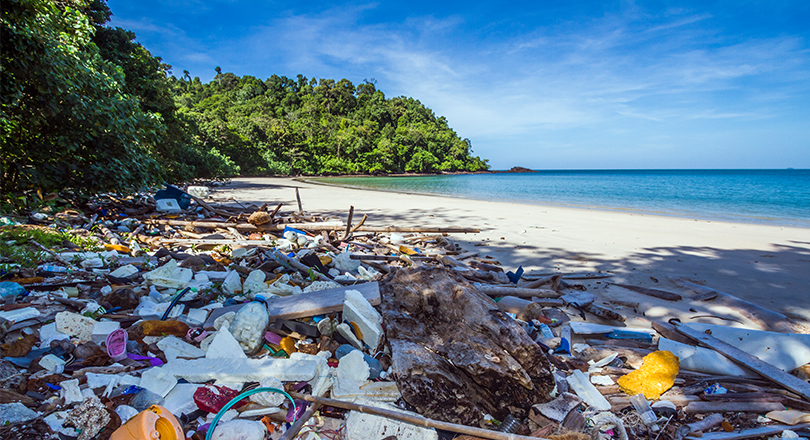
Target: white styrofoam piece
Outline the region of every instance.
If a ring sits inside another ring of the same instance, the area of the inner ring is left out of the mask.
[[[206,186],[188,186],[188,187],[186,192],[191,195],[202,199],[208,197],[210,194],[210,189]]]
[[[221,288],[224,292],[230,295],[235,295],[241,293],[243,288],[241,281],[241,278],[238,272],[234,271],[229,271],[222,283]]]
[[[264,439],[267,431],[263,423],[257,421],[247,420],[230,420],[216,426],[210,440],[243,440]]]
[[[658,344],[658,349],[664,351],[669,351],[679,358],[680,362],[680,369],[710,374],[733,376],[751,376],[756,374],[748,372],[737,365],[717,352],[706,348],[692,346],[660,337]]]
[[[96,321],[88,317],[75,313],[64,311],[58,313],[55,318],[56,326],[57,331],[67,335],[75,337],[82,341],[89,341],[91,340]]]
[[[127,405],[118,405],[115,409],[116,414],[118,414],[122,422],[122,424],[125,423],[140,412],[136,409]]]
[[[179,205],[176,199],[156,199],[156,210],[159,212],[177,213],[182,212],[182,210]]]
[[[82,393],[79,387],[79,379],[73,379],[65,381],[59,383],[60,387],[60,398],[64,398],[65,404],[80,402],[84,400]]]
[[[810,334],[788,333],[771,332],[699,323],[689,323],[684,325],[701,332],[710,331],[712,336],[756,357],[776,367],[788,372],[792,371],[810,362]]]
[[[144,278],[152,284],[159,287],[179,289],[186,287],[194,275],[191,269],[177,267],[177,260],[171,259],[164,265],[154,270],[144,274]]]
[[[56,322],[52,322],[44,325],[39,329],[40,348],[50,348],[50,342],[58,340],[69,340],[70,336],[60,332],[56,328]]]
[[[196,323],[200,323],[198,325],[204,324],[210,312],[204,309],[189,309],[186,315],[189,320]]]
[[[607,411],[611,409],[611,405],[601,393],[591,384],[587,375],[576,369],[574,369],[572,375],[568,376],[567,381],[572,390],[590,406],[599,411]]]
[[[225,358],[247,358],[247,357],[239,343],[228,330],[228,327],[222,327],[217,333],[213,340],[209,345],[206,352],[205,357],[210,359]]]
[[[195,358],[204,357],[206,352],[174,336],[169,336],[160,340],[157,345],[160,350],[164,352],[168,362],[174,361],[177,357]]]
[[[116,375],[106,374],[86,373],[85,376],[87,379],[87,384],[90,388],[95,389],[109,386],[110,381],[114,380],[116,385],[124,385],[128,386],[132,385],[139,386],[140,382],[140,378],[127,374]]]
[[[50,372],[55,372],[58,367],[62,367],[67,363],[62,359],[57,357],[51,354],[49,354],[42,357],[39,361],[39,365],[46,370]]]
[[[137,273],[138,273],[138,269],[134,265],[128,264],[118,268],[114,271],[110,273],[110,276],[118,278],[126,278]]]
[[[193,396],[196,391],[200,386],[199,384],[179,383],[166,395],[162,406],[169,410],[174,415],[179,416],[182,414],[187,414],[197,410],[198,408],[194,401]]]
[[[249,382],[260,382],[262,378],[272,376],[284,382],[295,381],[309,381],[314,378],[317,370],[317,362],[309,360],[278,359],[217,358],[202,358],[191,360],[178,359],[159,368],[178,378],[182,378],[189,382],[202,383],[211,380],[240,383]]]
[[[91,340],[97,344],[102,345],[106,340],[110,333],[120,328],[120,323],[113,321],[99,321],[95,323],[92,331]]]
[[[343,319],[350,322],[354,322],[358,327],[362,335],[363,342],[369,345],[372,352],[376,350],[383,333],[382,326],[382,317],[358,290],[346,290],[343,311]]]
[[[327,390],[333,386],[333,369],[328,364],[328,358],[331,357],[331,353],[327,351],[314,355],[297,352],[290,355],[290,359],[295,360],[299,360],[312,361],[316,362],[317,368],[315,377],[309,382],[312,388],[312,395],[324,395]]]
[[[171,374],[162,368],[152,367],[145,371],[141,376],[141,382],[140,386],[164,398],[177,384],[177,380],[174,375]]]
[[[260,270],[253,270],[247,277],[244,282],[242,287],[244,295],[252,299],[256,295],[260,295],[266,290],[267,286],[265,283],[266,276],[264,272]]]
[[[340,323],[335,329],[339,334],[349,341],[350,344],[359,350],[363,350],[364,348],[362,342],[358,340],[354,333],[352,329],[348,324],[344,323]]]
[[[2,318],[15,323],[35,318],[40,316],[42,314],[36,308],[32,307],[26,307],[18,309],[7,311],[0,311],[0,318]]]
[[[394,437],[399,440],[438,440],[438,435],[435,429],[422,427],[405,422],[356,411],[351,411],[346,418],[346,437],[355,440],[377,440],[388,437]],[[356,403],[372,406],[408,414],[412,414],[392,405],[364,399],[358,399]]]

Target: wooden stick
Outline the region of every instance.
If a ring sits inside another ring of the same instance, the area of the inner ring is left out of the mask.
[[[83,226],[83,230],[84,229],[90,230],[93,224],[94,224],[98,217],[98,213],[95,213],[87,224]]]
[[[444,430],[457,433],[469,435],[485,439],[498,440],[537,440],[537,437],[531,437],[494,431],[462,425],[438,421],[415,415],[370,406],[362,405],[344,401],[313,396],[296,393],[290,393],[290,396],[296,399],[319,403],[323,405],[341,408],[380,416],[413,424],[419,426]]]
[[[298,434],[308,421],[314,414],[323,404],[316,402],[310,405],[310,406],[294,424],[278,439],[281,440],[292,440]]]
[[[276,215],[283,205],[283,203],[279,203],[277,207],[274,209],[270,215],[271,220],[275,215]]]
[[[351,254],[350,257],[351,259],[363,261],[396,261],[400,260],[400,256],[384,255],[377,255],[355,254]],[[432,257],[414,255],[410,257],[415,260],[433,260]]]
[[[111,244],[116,245],[120,245],[120,241],[117,236],[117,235],[113,233],[105,226],[101,224],[99,226],[99,230],[103,233],[105,237]]]
[[[241,240],[229,239],[159,239],[158,242],[168,244],[208,245],[212,245],[216,246],[221,245],[232,245],[255,246],[271,246],[274,244],[270,241],[264,240],[249,240],[245,239]]]
[[[546,289],[534,289],[514,287],[510,287],[490,286],[484,285],[478,287],[482,292],[490,296],[513,296],[523,298],[532,298],[536,297],[541,298],[557,298],[561,296],[561,294],[552,290]]]
[[[310,273],[314,273],[318,281],[334,281],[315,269],[305,265],[294,259],[292,259],[277,251],[272,251],[265,254],[274,259],[279,263],[286,267],[295,269],[302,273],[306,277],[308,277]]]
[[[60,255],[34,240],[32,239],[27,240],[44,251],[49,254],[61,263],[66,265],[69,268],[74,269],[77,267],[72,264],[64,259]]]
[[[298,209],[299,214],[303,214],[302,204],[299,193],[298,187],[296,187],[295,190],[296,197],[297,201]]]
[[[158,224],[174,226],[184,226],[189,225],[197,227],[212,228],[218,228],[235,227],[233,228],[254,231],[279,231],[283,230],[285,226],[312,231],[339,231],[345,229],[345,225],[341,222],[305,223],[293,223],[274,225],[265,224],[258,227],[248,223],[221,222],[209,221],[198,221],[166,220],[161,219],[150,221],[154,224]],[[355,226],[352,232],[412,232],[435,233],[480,233],[479,229],[471,228],[449,227],[401,227],[391,226],[387,227]]]
[[[657,289],[653,289],[637,286],[623,284],[613,283],[609,283],[611,284],[632,291],[646,295],[662,299],[669,301],[678,301],[682,300],[682,296],[678,294]]]
[[[737,364],[749,368],[769,380],[770,380],[799,395],[806,399],[810,399],[810,384],[775,367],[750,354],[739,349],[708,334],[693,329],[683,325],[679,325],[675,327],[677,331],[686,336],[711,348]]]
[[[350,206],[349,214],[348,215],[348,219],[345,232],[343,236],[340,240],[341,241],[346,241],[349,237],[351,235],[352,225],[352,220],[354,212],[354,207]]]
[[[364,214],[362,218],[350,231],[350,235],[357,231],[364,224],[368,217],[367,214]]]
[[[753,438],[764,437],[775,434],[779,434],[785,430],[790,430],[797,431],[810,427],[810,423],[803,423],[805,424],[793,425],[771,425],[737,431],[727,432],[723,431],[704,433],[701,438],[703,440],[739,440]]]

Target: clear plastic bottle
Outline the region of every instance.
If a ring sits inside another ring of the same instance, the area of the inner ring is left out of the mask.
[[[264,298],[260,295],[256,295],[252,301],[240,309],[229,326],[229,331],[239,343],[245,353],[251,354],[257,351],[261,346],[266,328],[269,324],[269,317]]]

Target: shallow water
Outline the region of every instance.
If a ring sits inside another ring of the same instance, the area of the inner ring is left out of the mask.
[[[588,170],[584,171],[541,171],[533,173],[519,173],[398,177],[335,177],[314,180],[337,185],[400,192],[443,195],[473,199],[629,211],[681,217],[810,228],[810,170]]]

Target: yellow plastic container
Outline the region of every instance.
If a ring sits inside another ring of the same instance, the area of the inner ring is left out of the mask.
[[[109,440],[184,440],[185,436],[181,426],[173,414],[163,407],[158,405],[154,405],[149,408],[141,412],[128,421],[118,429],[111,436]]]

